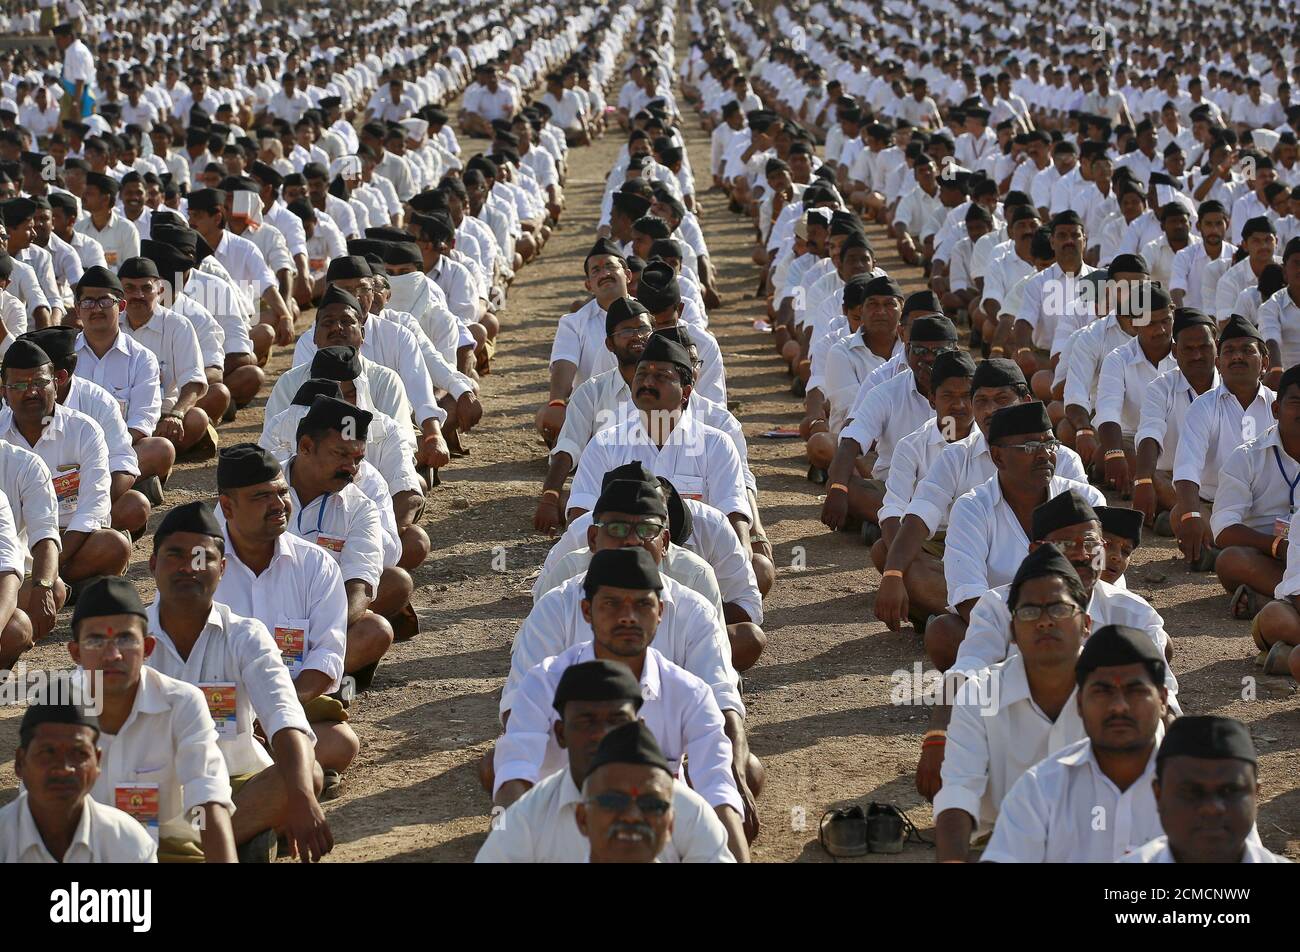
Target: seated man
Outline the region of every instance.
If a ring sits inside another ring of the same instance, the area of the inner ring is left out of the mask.
[[[862,396],[848,412],[828,474],[828,490],[820,521],[833,530],[843,528],[850,515],[874,525],[883,500],[894,448],[899,440],[917,429],[933,416],[935,411],[930,400],[930,375],[936,358],[941,354],[959,348],[956,328],[948,319],[941,317],[915,317],[910,326],[907,350],[908,372],[901,373]],[[874,447],[876,452],[870,479],[853,473],[861,471],[861,458]]]
[[[749,754],[742,721],[743,709],[736,694],[727,711],[721,711],[715,698],[718,685],[711,686],[650,646],[660,627],[662,580],[649,552],[636,547],[599,553],[581,581],[581,609],[584,626],[590,626],[592,641],[580,641],[529,669],[513,691],[503,695],[501,706],[506,731],[495,748],[493,778],[494,802],[506,807],[563,763],[552,741],[555,687],[565,670],[572,664],[592,660],[613,660],[628,666],[643,684],[656,683],[640,713],[675,764],[689,754],[693,763],[691,784],[709,802],[726,828],[730,850],[742,862],[748,856],[747,835],[755,832],[751,778],[757,780],[762,767]]]
[[[14,760],[14,772],[22,786],[16,798],[0,810],[0,863],[156,863],[157,845],[142,825],[125,812],[98,802],[90,795],[100,773],[98,745],[100,732],[78,705],[34,703],[23,712]]]
[[[1162,834],[1120,859],[1123,863],[1284,863],[1290,861],[1265,849],[1259,840],[1255,823],[1259,790],[1257,754],[1248,728],[1236,719],[1211,716],[1178,717],[1168,728],[1155,758],[1155,775],[1152,784]],[[1222,797],[1223,822],[1209,827],[1204,820],[1204,802],[1216,796]]]
[[[1117,861],[1161,832],[1152,786],[1165,715],[1165,660],[1142,631],[1120,625],[1103,625],[1089,636],[1076,662],[1076,706],[1087,737],[1048,755],[1046,759],[1028,768],[1011,787],[1001,805],[992,837],[980,860],[984,862],[1051,863],[1104,863]],[[1109,822],[1097,823],[1099,815]]]
[[[282,656],[283,652],[261,621],[239,615],[213,598],[227,566],[225,536],[212,513],[198,503],[176,509],[158,530],[166,530],[149,563],[158,596],[147,611],[147,631],[156,644],[146,663],[161,673],[200,687],[217,728],[218,744],[230,775],[235,809],[231,830],[242,862],[269,861],[274,857],[278,833],[287,837],[292,851],[304,862],[316,862],[333,848],[333,837],[316,798],[323,782],[311,748],[315,739]],[[218,463],[218,484],[240,481],[225,460]],[[262,510],[257,522],[266,526],[266,502],[259,500]],[[255,720],[266,740],[265,747],[254,732]],[[230,494],[223,494],[222,508],[230,507]],[[281,503],[288,488],[271,497]]]
[[[1234,618],[1253,619],[1283,580],[1290,522],[1295,510],[1295,486],[1300,483],[1300,380],[1300,365],[1283,373],[1271,411],[1277,423],[1253,439],[1245,441],[1231,452],[1218,475],[1219,484],[1209,525],[1219,552],[1214,569],[1226,591],[1233,593],[1228,607]]]
[[[104,436],[108,451],[110,474],[111,524],[113,528],[129,532],[134,539],[142,535],[152,510],[150,496],[162,503],[161,482],[155,475],[144,481],[139,480],[139,465],[129,432],[119,406],[103,387],[75,374],[77,363],[76,341],[79,333],[74,328],[60,325],[29,332],[22,337],[37,345],[50,356],[55,375],[58,404],[84,413],[96,422]]]
[[[553,705],[559,717],[555,724],[556,742],[567,754],[567,764],[540,782],[494,819],[493,829],[475,857],[475,863],[503,863],[582,862],[590,852],[573,814],[582,800],[580,790],[604,738],[625,725],[636,723],[644,701],[639,683],[626,666],[611,660],[595,660],[571,665],[558,680]],[[663,862],[736,862],[727,847],[727,832],[707,801],[680,779],[671,781],[672,836],[659,855]]]
[[[160,422],[162,394],[161,377],[157,359],[149,349],[121,330],[120,315],[126,311],[121,282],[114,273],[104,268],[88,267],[74,290],[75,307],[82,329],[75,348],[80,376],[102,387],[116,403],[126,423],[139,467],[139,481],[146,483],[156,476],[158,480],[158,502],[175,461],[176,447],[169,439],[154,434]]]
[[[0,670],[11,669],[20,656],[53,628],[55,617],[67,596],[67,589],[55,574],[59,542],[48,470],[40,460],[21,457],[23,451],[4,443],[0,443],[0,564],[0,618],[6,619],[0,631]],[[8,502],[11,497],[21,504],[17,514],[24,520],[17,523]],[[24,562],[31,560],[31,581],[24,581]],[[29,502],[23,495],[13,495],[16,490],[32,497]],[[23,545],[24,539],[30,539],[26,554]],[[24,517],[32,519],[29,527]]]
[[[1125,575],[1133,553],[1141,544],[1142,513],[1135,509],[1115,506],[1104,506],[1094,508],[1100,520],[1105,549],[1105,564],[1099,576],[1102,581],[1120,588],[1128,588]]]
[[[976,672],[957,692],[947,735],[935,730],[922,742],[945,747],[941,788],[934,797],[936,853],[939,862],[969,860],[972,835],[993,829],[1003,799],[1025,770],[1055,751],[1085,737],[1076,702],[1075,667],[1092,625],[1085,608],[1087,596],[1077,574],[1064,556],[1049,546],[1042,556],[1025,560],[1009,589],[1008,604],[1013,617],[1012,637],[1020,652],[1000,663]]]
[[[1197,397],[1221,383],[1215,364],[1217,353],[1215,322],[1208,316],[1193,308],[1178,308],[1174,313],[1172,352],[1178,366],[1158,376],[1147,389],[1142,408],[1138,430],[1134,438],[1136,449],[1132,499],[1134,508],[1140,511],[1159,534],[1172,535],[1169,512],[1178,502],[1173,480],[1173,466],[1188,409]]]
[[[232,800],[229,774],[219,748],[217,731],[201,689],[144,666],[156,643],[146,628],[147,613],[132,582],[115,576],[93,582],[80,597],[73,614],[68,650],[76,665],[93,676],[86,681],[100,712],[94,720],[100,731],[100,772],[90,794],[100,803],[126,810],[157,838],[162,862],[237,862],[231,827]],[[141,807],[132,805],[137,794],[143,794]]]
[[[48,355],[29,341],[14,341],[0,364],[8,404],[0,414],[0,438],[38,455],[50,473],[58,505],[58,520],[61,536],[58,574],[68,586],[98,575],[122,575],[132,554],[129,540],[122,534],[110,528],[110,483],[108,450],[101,431],[90,417],[56,403],[55,374]]]
[[[1277,395],[1261,382],[1266,360],[1266,344],[1258,329],[1243,318],[1232,316],[1219,333],[1217,362],[1221,383],[1197,397],[1187,409],[1175,459],[1173,476],[1178,500],[1169,517],[1185,560],[1199,571],[1210,571],[1217,556],[1210,519],[1220,474],[1230,454],[1239,445],[1264,433],[1273,423],[1272,405]]]
[[[165,438],[181,453],[198,448],[201,441],[208,440],[208,452],[215,452],[217,441],[215,429],[210,429],[211,419],[220,420],[230,402],[229,393],[219,381],[218,397],[205,403],[213,412],[212,418],[198,403],[207,396],[209,387],[197,334],[189,320],[160,304],[162,287],[156,265],[148,258],[128,258],[118,269],[126,304],[121,323],[122,332],[150,350],[158,361],[161,391],[161,417],[153,435]]]
[[[717,339],[702,324],[685,320],[686,304],[668,266],[660,261],[651,260],[642,270],[638,278],[635,299],[646,308],[652,325],[656,331],[671,329],[689,330],[689,336],[699,353],[696,384],[693,388],[694,393],[724,407],[728,404],[723,359]]]

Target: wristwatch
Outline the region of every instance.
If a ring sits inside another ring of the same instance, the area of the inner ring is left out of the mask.
[[[54,586],[54,581],[45,581],[34,579],[30,582],[33,589],[52,590]]]

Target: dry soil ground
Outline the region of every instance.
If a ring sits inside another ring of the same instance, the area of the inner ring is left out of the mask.
[[[556,321],[581,292],[581,256],[593,237],[604,178],[621,144],[613,134],[591,147],[571,151],[565,217],[540,260],[523,270],[510,293],[494,372],[483,380],[484,422],[469,437],[472,455],[454,461],[431,496],[427,526],[436,551],[415,576],[422,635],[393,649],[351,714],[364,748],[339,797],[325,808],[338,844],[329,861],[470,861],[487,832],[489,804],[472,766],[497,735],[496,703],[509,666],[510,640],[531,605],[529,587],[550,543],[530,527],[544,466],[545,450],[532,431],[533,412],[545,395],[547,362]],[[927,714],[922,707],[891,704],[891,674],[924,658],[919,638],[909,629],[891,634],[871,613],[879,578],[856,535],[828,533],[819,523],[820,490],[807,480],[801,442],[760,438],[771,427],[796,423],[801,413],[768,337],[752,328],[763,307],[753,299],[752,228],[715,193],[702,193],[700,218],[720,277],[724,306],[709,316],[726,358],[730,394],[745,430],[780,576],[766,606],[769,649],[745,680],[751,746],[767,767],[767,787],[759,803],[763,828],[753,854],[760,861],[829,861],[817,842],[817,823],[825,809],[855,801],[894,801],[926,831],[932,826],[931,809],[914,791],[913,772]],[[1258,677],[1246,623],[1229,620],[1225,595],[1211,578],[1184,572],[1169,542],[1151,537],[1138,551],[1128,581],[1163,613],[1175,645],[1183,708],[1189,712],[1230,714],[1248,721],[1262,755],[1260,833],[1270,849],[1300,857],[1300,725],[1290,680]],[[168,487],[169,503],[212,495],[212,464],[184,465]],[[707,185],[708,139],[691,117],[684,131],[700,187]],[[33,666],[66,666],[65,625],[27,658]],[[257,438],[262,400],[221,432],[224,443]],[[872,232],[884,266],[914,290],[921,276],[901,266],[881,233]],[[0,709],[0,752],[14,749],[17,735],[17,710]],[[147,586],[147,538],[138,548],[130,575]],[[0,767],[0,802],[17,794],[11,766]],[[932,849],[910,844],[897,861],[931,861]],[[467,155],[483,144],[466,139]]]

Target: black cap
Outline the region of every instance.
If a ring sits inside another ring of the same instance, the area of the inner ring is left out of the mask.
[[[1091,505],[1075,490],[1071,489],[1061,493],[1035,508],[1032,513],[1032,537],[1034,541],[1042,541],[1051,533],[1065,527],[1088,522],[1099,522],[1100,518]]]
[[[1045,406],[1040,400],[1026,403],[1019,403],[998,409],[992,415],[988,424],[987,442],[991,445],[1000,439],[1010,435],[1032,433],[1052,432],[1052,425]]]
[[[674,485],[667,477],[659,476],[656,478],[665,495],[669,522],[670,540],[677,545],[683,545],[691,538],[693,531],[693,516]]]
[[[1055,545],[1043,545],[1034,549],[1022,560],[1008,589],[1007,604],[1013,611],[1018,603],[1019,593],[1025,583],[1033,579],[1054,575],[1063,578],[1071,588],[1078,587],[1076,591],[1083,592],[1083,584],[1075,568],[1060,550]]]
[[[651,205],[651,200],[640,193],[620,190],[613,193],[612,200],[613,208],[623,213],[635,221],[645,216]]]
[[[141,256],[128,258],[119,266],[118,273],[119,279],[159,278],[160,274],[156,265],[151,259]]]
[[[584,259],[584,268],[587,260],[597,256],[610,256],[624,259],[625,257],[619,246],[612,241],[606,238],[598,238],[586,255]]]
[[[82,706],[70,703],[59,704],[38,702],[29,704],[24,712],[20,723],[19,736],[19,745],[25,748],[31,743],[37,727],[45,723],[63,724],[88,727],[98,739],[100,732],[96,724],[90,720]]]
[[[1144,519],[1143,513],[1132,508],[1115,506],[1099,506],[1094,509],[1101,522],[1103,532],[1130,540],[1136,549],[1141,543],[1141,530]]]
[[[309,431],[323,428],[339,431],[348,439],[365,441],[368,434],[368,428],[373,419],[373,414],[335,396],[318,395],[313,400],[307,413],[300,419],[295,436],[298,440]]]
[[[0,366],[0,370],[17,369],[24,370],[37,368],[52,362],[48,354],[36,344],[29,340],[18,339],[14,341],[4,355]]]
[[[990,358],[980,362],[974,375],[973,389],[1027,386],[1023,372],[1015,361],[1005,358]]]
[[[194,501],[176,506],[166,514],[153,533],[154,551],[168,535],[178,532],[183,532],[222,537],[223,532],[211,505],[202,501]]]
[[[623,322],[649,313],[644,305],[637,300],[629,298],[619,298],[612,302],[606,312],[605,327],[607,337],[612,335],[617,325]]]
[[[365,317],[366,311],[355,296],[334,284],[329,284],[317,307],[316,318],[318,322],[322,312],[328,306],[338,305],[351,309],[361,318]]]
[[[603,737],[589,766],[586,777],[590,777],[598,769],[608,764],[636,764],[660,769],[672,778],[672,771],[650,728],[640,719],[616,727]]]
[[[977,368],[973,359],[965,350],[956,350],[939,355],[935,360],[931,370],[931,393],[936,392],[942,383],[953,378],[964,378],[973,379]]]
[[[1143,663],[1148,669],[1155,684],[1159,686],[1164,684],[1165,659],[1149,635],[1142,630],[1128,626],[1111,624],[1102,626],[1091,633],[1085,642],[1076,665],[1076,681],[1081,687],[1088,675],[1099,668]]]
[[[1217,331],[1217,325],[1215,321],[1201,310],[1195,308],[1183,307],[1175,310],[1174,314],[1172,335],[1175,340],[1181,331],[1190,327],[1203,326],[1210,328],[1212,335]]]
[[[1234,759],[1257,765],[1257,754],[1249,731],[1243,723],[1233,718],[1217,716],[1196,716],[1186,715],[1176,719],[1166,730],[1164,738],[1156,757],[1158,763],[1175,756],[1187,756],[1202,759]]]
[[[322,378],[340,381],[357,379],[361,375],[362,368],[359,352],[351,346],[332,346],[319,349],[311,362],[310,377],[315,378]]]
[[[271,481],[281,474],[282,470],[277,460],[266,450],[254,443],[245,442],[222,448],[219,454],[216,474],[218,491],[224,493],[230,490]]]
[[[687,351],[682,345],[665,337],[661,334],[655,333],[650,336],[638,362],[665,362],[674,364],[681,374],[683,385],[693,381],[693,366]]]
[[[635,709],[639,710],[643,702],[641,687],[627,665],[612,661],[599,659],[570,665],[561,676],[556,688],[553,704],[556,711],[563,717],[565,706],[569,701],[627,701],[632,703]]]
[[[681,293],[676,273],[670,266],[660,261],[652,261],[642,269],[638,283],[636,298],[654,313],[660,313],[677,306],[681,301]]]
[[[346,255],[331,260],[326,271],[326,281],[331,282],[348,279],[368,278],[373,275],[372,269],[363,255]]]
[[[208,213],[212,213],[218,210],[224,210],[225,201],[227,196],[225,192],[219,189],[204,188],[190,192],[187,198],[187,208],[192,211],[196,210]]]
[[[647,482],[628,480],[614,480],[604,487],[592,510],[593,514],[609,512],[618,512],[641,516],[657,516],[667,521],[669,515],[662,491],[656,481]]]
[[[1114,257],[1107,267],[1107,274],[1112,275],[1120,272],[1150,275],[1150,270],[1148,263],[1141,254],[1119,254]]]
[[[912,320],[909,336],[909,341],[923,342],[954,342],[958,340],[958,332],[953,323],[945,317],[939,316],[923,316]]]
[[[24,333],[18,337],[17,341],[25,341],[38,346],[55,364],[60,363],[74,355],[76,339],[79,333],[76,328],[63,325],[52,325],[47,327]]]
[[[648,550],[637,546],[598,551],[593,556],[583,581],[583,588],[586,599],[590,600],[602,585],[635,590],[662,590],[663,584],[658,567]]]
[[[1226,341],[1241,338],[1246,338],[1258,341],[1262,345],[1266,343],[1257,326],[1241,315],[1233,314],[1224,324],[1219,333],[1218,344],[1220,348]]]
[[[87,618],[126,614],[133,614],[143,618],[147,617],[145,608],[133,583],[121,576],[102,576],[89,584],[80,592],[70,625],[75,633],[78,622]]]
[[[933,291],[927,289],[911,293],[904,300],[902,315],[904,319],[912,314],[920,312],[940,315],[944,313],[941,303]]]
[[[303,382],[295,393],[291,404],[295,406],[310,407],[316,397],[322,395],[341,399],[341,390],[338,381],[322,378],[310,378]]]
[[[114,291],[120,296],[123,292],[123,288],[116,274],[105,267],[96,265],[85,269],[76,286],[78,292],[86,288],[102,288]]]
[[[1257,216],[1248,220],[1243,227],[1241,238],[1243,243],[1254,234],[1264,234],[1277,235],[1275,227],[1269,218],[1262,216]]]
[[[16,197],[0,203],[0,218],[7,228],[13,228],[34,215],[37,209],[36,203],[26,197]]]

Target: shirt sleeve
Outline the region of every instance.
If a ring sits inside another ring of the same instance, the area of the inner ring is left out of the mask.
[[[973,490],[960,498],[952,506],[946,539],[944,570],[950,606],[955,607],[969,600],[977,599],[989,589],[987,568],[990,561],[989,514]]]
[[[566,361],[576,366],[580,364],[582,349],[582,341],[578,331],[576,319],[571,315],[566,315],[557,326],[550,359],[552,365],[559,361]]]
[[[514,695],[505,732],[498,740],[494,753],[494,796],[503,784],[512,780],[522,780],[535,785],[540,778],[540,771],[545,759],[554,720],[554,687],[548,669],[539,665],[529,670]]]
[[[193,325],[183,317],[179,317],[172,332],[174,372],[178,390],[190,383],[207,383],[202,354],[197,334]]]
[[[254,619],[243,619],[235,624],[249,625],[247,637],[238,639],[237,661],[240,669],[240,678],[249,695],[249,700],[268,740],[273,744],[275,736],[283,729],[298,729],[314,742],[315,737],[307,720],[280,650],[261,621]]]
[[[531,790],[493,819],[491,830],[473,861],[477,864],[535,864],[540,859],[533,847],[538,838],[531,828],[529,810],[531,805],[528,801]]]
[[[957,489],[958,469],[959,461],[966,450],[965,445],[955,444],[944,449],[930,467],[930,471],[919,481],[905,510],[904,515],[914,515],[921,519],[927,528],[929,536],[933,536],[945,523],[952,508]]]
[[[440,422],[446,418],[446,412],[437,404],[431,379],[418,343],[406,328],[396,323],[399,341],[398,367],[393,368],[399,375],[405,387],[417,421],[422,422],[433,417]]]
[[[597,385],[594,378],[589,378],[574,390],[565,409],[565,421],[550,457],[562,452],[568,455],[575,470],[580,461],[585,447],[597,431],[616,422],[611,420],[597,421]]]
[[[1253,442],[1236,447],[1220,468],[1210,522],[1211,531],[1215,539],[1224,529],[1236,524],[1246,524],[1255,502],[1253,484],[1255,475],[1252,460],[1259,451]]]
[[[708,464],[704,475],[706,502],[725,514],[739,514],[753,521],[745,481],[745,471],[735,446],[726,435],[716,430],[705,434],[707,445],[704,450],[708,455]]]
[[[674,824],[669,848],[682,863],[734,863],[735,859],[728,848],[726,829],[709,803],[680,780],[675,780],[673,787]]]
[[[968,627],[951,670],[969,675],[974,672],[1005,660],[1009,650],[1012,618],[1006,601],[995,591],[990,590],[981,595],[972,610]]]
[[[88,533],[110,525],[110,479],[107,448],[99,428],[87,420],[79,439],[80,460],[79,481],[76,509],[66,527],[68,531]]]
[[[1145,439],[1153,439],[1162,450],[1168,427],[1169,414],[1171,409],[1169,398],[1172,388],[1173,377],[1167,378],[1162,376],[1158,378],[1148,387],[1144,396],[1139,425],[1134,441],[1135,448],[1139,448]]]
[[[1174,481],[1191,481],[1199,485],[1202,480],[1202,473],[1209,447],[1209,429],[1213,422],[1217,393],[1212,389],[1192,402],[1185,415],[1179,438],[1173,473]]]
[[[697,681],[693,684],[691,693],[679,710],[683,747],[690,764],[690,776],[692,787],[713,807],[730,806],[743,815],[744,805],[736,786],[732,770],[733,751],[731,742],[724,731],[725,721],[717,702],[707,686]]]
[[[883,503],[878,513],[878,521],[882,523],[887,519],[893,518],[901,520],[916,488],[920,474],[921,461],[916,442],[907,437],[897,443],[891,462]]]
[[[990,753],[986,727],[989,718],[982,716],[976,681],[968,680],[958,694],[947,731],[943,764],[941,770],[941,788],[934,798],[933,814],[936,819],[946,810],[953,809],[965,812],[978,824],[981,814],[980,805],[988,786]],[[984,673],[981,678],[992,677],[991,673]]]
[[[153,353],[142,347],[133,363],[133,379],[130,384],[128,404],[127,427],[149,436],[153,434],[161,415],[161,379],[159,365]]]
[[[602,478],[610,467],[608,449],[602,439],[602,434],[607,434],[607,439],[613,439],[617,429],[611,427],[597,432],[588,443],[583,452],[572,481],[567,509],[576,508],[591,511],[599,495]]]
[[[183,809],[188,819],[200,805],[214,803],[234,809],[229,775],[224,757],[219,747],[216,729],[201,690],[187,683],[181,683],[172,705],[172,746],[175,753],[175,774],[183,789]]]
[[[382,531],[375,503],[368,499],[363,499],[359,508],[350,521],[347,540],[340,555],[340,567],[344,581],[360,580],[370,586],[372,597],[376,594],[383,567]]]
[[[1258,311],[1258,322],[1260,331],[1267,341],[1280,345],[1281,339],[1281,295],[1270,298],[1261,305]]]
[[[687,646],[683,666],[706,683],[713,693],[720,710],[732,710],[744,718],[745,708],[737,689],[737,676],[732,666],[730,643],[725,626],[710,603],[696,592],[684,589],[679,591],[675,607],[676,623],[683,627],[687,635]]]
[[[1102,363],[1097,390],[1097,405],[1092,421],[1098,426],[1104,423],[1112,423],[1121,425],[1126,393],[1124,372],[1126,364],[1124,348],[1119,348],[1106,356]]]
[[[569,626],[566,616],[566,594],[555,588],[538,599],[524,620],[514,638],[512,646],[510,671],[502,691],[499,711],[503,714],[511,710],[517,694],[534,667],[547,658],[558,654],[566,648],[566,634]]]
[[[1177,252],[1174,256],[1171,270],[1170,291],[1180,290],[1186,293],[1190,290],[1189,283],[1191,256],[1195,246]]]
[[[1274,598],[1289,600],[1300,594],[1300,545],[1294,546],[1288,545],[1286,561],[1283,577],[1274,590]],[[1288,531],[1288,538],[1294,538],[1300,540],[1300,510],[1291,519]]]
[[[1017,779],[1003,799],[991,839],[981,857],[981,862],[1010,863],[1042,863],[1046,861],[1046,849],[1052,808],[1040,786],[1036,768],[1031,768]]]
[[[330,691],[336,690],[344,675],[344,659],[346,652],[347,597],[342,572],[332,558],[322,552],[311,578],[311,610],[308,616],[305,651],[299,671],[311,669],[322,672],[331,678]]]

